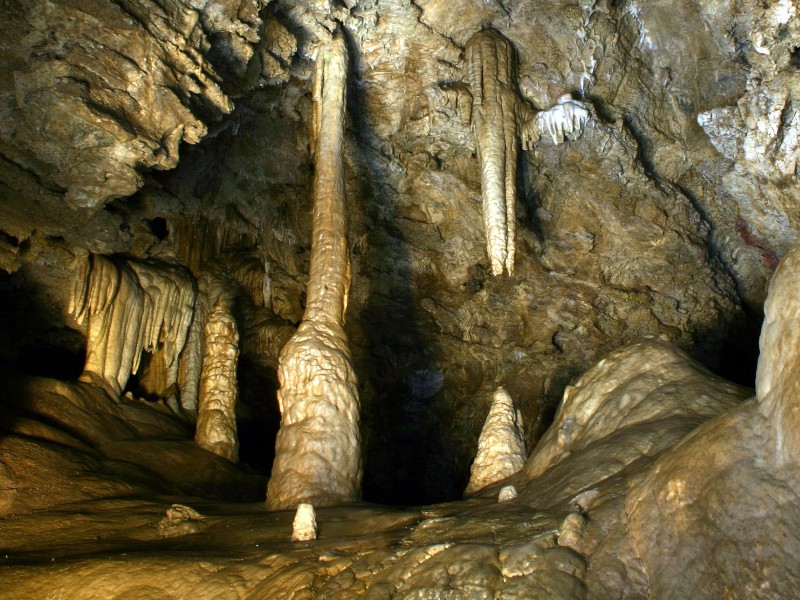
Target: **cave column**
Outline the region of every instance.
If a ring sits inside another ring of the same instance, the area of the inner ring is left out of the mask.
[[[236,421],[236,407],[238,395],[237,372],[239,349],[239,336],[236,321],[232,313],[233,294],[225,281],[219,278],[206,277],[203,283],[207,293],[209,307],[204,327],[202,369],[199,382],[198,409],[195,442],[201,447],[233,462],[238,462],[238,441]]]
[[[329,43],[319,50],[315,71],[312,133],[316,159],[313,189],[312,249],[306,308],[302,322],[281,353],[278,371],[279,385],[278,398],[282,419],[276,442],[276,455],[267,492],[267,505],[272,510],[293,509],[303,502],[321,506],[352,502],[360,497],[361,467],[358,393],[344,324],[350,280],[350,266],[344,186],[343,144],[348,56],[343,34],[338,31]]]

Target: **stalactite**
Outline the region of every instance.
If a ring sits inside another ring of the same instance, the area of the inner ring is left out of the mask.
[[[783,258],[772,279],[764,309],[765,315],[760,340],[760,351],[756,380],[756,394],[760,404],[760,412],[765,415],[772,430],[771,438],[774,444],[775,463],[780,466],[796,463],[800,454],[800,362],[798,358],[798,341],[800,337],[800,304],[797,281],[800,276],[800,244],[796,244]]]
[[[527,456],[521,414],[515,410],[513,400],[501,386],[495,391],[491,408],[481,432],[477,454],[472,466],[470,480],[465,492],[466,497],[471,495],[486,486],[506,478],[521,470]]]
[[[203,287],[207,296],[207,310],[204,328],[203,356],[198,399],[198,409],[195,442],[201,447],[234,462],[238,462],[238,442],[236,424],[236,406],[238,394],[237,371],[239,348],[239,336],[235,318],[232,313],[234,295],[229,284],[224,279],[208,275],[204,278]]]
[[[159,392],[164,393],[177,384],[178,359],[183,349],[192,315],[195,296],[195,289],[192,279],[184,269],[170,264],[128,260],[115,261],[99,255],[92,255],[88,266],[78,277],[84,281],[76,285],[69,307],[79,324],[88,319],[87,354],[82,380],[104,385],[117,396],[124,388],[130,376],[138,371],[143,350],[153,354],[154,367],[161,371],[152,377],[159,388]]]
[[[472,126],[481,167],[482,202],[487,248],[493,274],[500,275],[505,270],[512,275],[514,266],[515,232],[516,172],[518,152],[518,130],[524,107],[516,90],[516,58],[512,44],[495,29],[485,29],[472,36],[466,45],[465,53],[469,78],[473,97]]]
[[[272,509],[291,509],[304,502],[322,506],[355,501],[360,495],[361,468],[358,395],[347,338],[343,328],[350,280],[350,265],[347,236],[347,220],[344,190],[343,142],[348,54],[343,36],[340,31],[319,52],[315,71],[313,134],[316,160],[313,190],[314,198],[311,260],[306,310],[299,328],[283,349],[278,372],[280,387],[278,397],[282,419],[276,442],[276,455],[267,494],[267,504]]]
[[[567,138],[572,139],[581,133],[589,115],[588,108],[568,95],[562,97],[557,105],[548,110],[537,113],[518,93],[516,57],[512,44],[495,29],[484,29],[471,37],[465,48],[465,59],[472,96],[472,128],[481,167],[481,182],[482,204],[487,250],[493,275],[501,275],[505,270],[510,276],[514,271],[516,224],[516,180],[518,153],[521,135],[526,150],[545,133],[549,134],[555,143],[561,143]]]
[[[185,348],[181,356],[178,378],[180,393],[179,401],[182,411],[191,419],[197,420],[199,389],[203,360],[204,326],[206,319],[206,295],[201,288],[196,297],[194,313],[187,337]]]

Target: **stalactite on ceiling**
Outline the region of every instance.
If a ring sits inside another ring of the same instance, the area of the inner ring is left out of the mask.
[[[305,502],[320,506],[351,502],[359,498],[362,472],[360,446],[358,393],[344,324],[350,280],[350,266],[344,186],[343,143],[348,54],[344,37],[339,31],[331,41],[320,49],[315,69],[313,127],[316,162],[313,188],[312,249],[306,311],[297,332],[284,347],[280,360],[278,375],[281,386],[278,395],[282,419],[276,442],[276,455],[267,492],[267,504],[272,509],[291,509]]]
[[[207,307],[203,332],[203,350],[197,407],[197,420],[195,441],[199,446],[233,462],[238,462],[238,440],[236,422],[236,406],[238,397],[237,370],[239,351],[239,334],[233,311],[235,292],[225,278],[216,277],[208,273],[201,280],[201,288],[206,298]]]
[[[552,109],[537,113],[518,93],[516,56],[512,44],[497,30],[489,28],[480,31],[470,38],[465,48],[466,67],[472,95],[472,128],[481,168],[481,183],[482,205],[487,251],[493,275],[500,275],[505,271],[511,276],[514,270],[516,227],[516,182],[518,153],[521,135],[526,150],[546,132],[556,144],[577,137],[581,133],[589,115],[588,107],[565,94]]]
[[[464,495],[469,496],[489,485],[506,478],[521,470],[527,457],[523,423],[521,413],[515,409],[513,399],[501,386],[494,392],[492,404],[481,433],[476,457],[471,468],[470,480]]]
[[[125,387],[131,374],[137,373],[144,352],[151,353],[151,369],[159,371],[151,375],[150,382],[156,392],[163,396],[176,390],[180,355],[184,347],[193,312],[195,288],[192,278],[182,267],[153,261],[115,260],[99,255],[91,255],[81,268],[70,303],[70,311],[79,324],[88,323],[86,364],[81,379],[88,382],[102,384],[117,396]]]

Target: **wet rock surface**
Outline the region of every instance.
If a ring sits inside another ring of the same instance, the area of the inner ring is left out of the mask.
[[[798,237],[799,21],[797,0],[771,2],[506,0],[453,4],[450,0],[148,1],[12,0],[0,27],[0,367],[0,537],[3,596],[21,599],[82,590],[85,597],[488,597],[721,597],[786,597],[797,587],[797,470],[769,453],[778,436],[769,414],[794,414],[773,401],[772,413],[736,384],[753,385],[757,341],[769,279]],[[358,389],[364,500],[424,508],[319,508],[319,540],[291,545],[291,514],[266,512],[260,504],[221,504],[221,500],[262,501],[280,420],[276,397],[278,356],[305,315],[312,233],[314,64],[340,26],[350,55],[343,156],[352,276],[344,328]],[[494,31],[517,64],[501,91],[540,115],[568,95],[588,111],[581,133],[558,145],[549,133],[500,152],[518,159],[506,169],[506,215],[516,216],[512,275],[493,276],[484,225],[474,78],[465,51],[481,29]],[[141,268],[125,294],[107,298],[118,331],[95,370],[114,384],[79,381],[87,353],[108,343],[69,313],[87,254],[114,265],[159,265],[181,290],[172,310],[161,311],[169,283]],[[434,504],[462,497],[494,390],[502,386],[515,401],[532,454],[522,471],[462,503]],[[238,396],[235,418],[225,412],[225,451],[240,467],[195,446],[193,439],[203,375],[205,326],[214,308],[209,280],[224,294],[227,400]],[[205,519],[176,516],[177,537],[159,537],[157,525],[174,503],[189,506]],[[167,324],[142,346],[126,339],[141,322]],[[500,489],[513,483],[518,496],[498,504]]]

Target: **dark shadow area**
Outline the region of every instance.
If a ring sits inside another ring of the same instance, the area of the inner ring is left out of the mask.
[[[695,336],[695,347],[689,350],[689,355],[721,377],[743,386],[754,387],[759,353],[759,340],[764,314],[745,306],[740,318],[720,324],[717,328],[699,332]]]
[[[237,426],[239,441],[239,459],[241,464],[251,468],[258,473],[269,476],[275,456],[275,441],[280,424],[281,417],[277,402],[276,392],[278,388],[277,375],[274,369],[268,369],[245,358],[240,358],[237,371],[239,390],[239,402],[237,406]]]
[[[69,329],[62,322],[61,308],[53,305],[37,286],[22,272],[10,273],[0,270],[0,329],[0,363],[19,374],[47,377],[65,380],[76,380],[82,371],[85,355],[85,341],[79,332]]]
[[[84,354],[68,348],[35,343],[33,344],[25,344],[21,346],[17,360],[17,365],[21,372],[35,376],[48,377],[68,381],[76,380],[82,372],[85,360]]]
[[[414,288],[414,274],[410,262],[408,241],[401,227],[411,224],[396,217],[395,194],[380,166],[387,161],[379,149],[381,144],[364,115],[365,91],[358,81],[359,58],[354,49],[358,46],[348,39],[351,58],[348,98],[351,140],[347,145],[348,161],[355,172],[347,180],[351,240],[363,234],[365,243],[356,245],[353,255],[354,273],[353,286],[369,283],[369,293],[358,322],[349,324],[348,331],[353,348],[355,368],[360,381],[363,465],[363,497],[366,501],[396,505],[418,505],[460,499],[468,473],[457,472],[448,431],[457,425],[448,420],[442,409],[444,375],[437,367],[437,351],[426,331],[436,324],[426,321]]]

